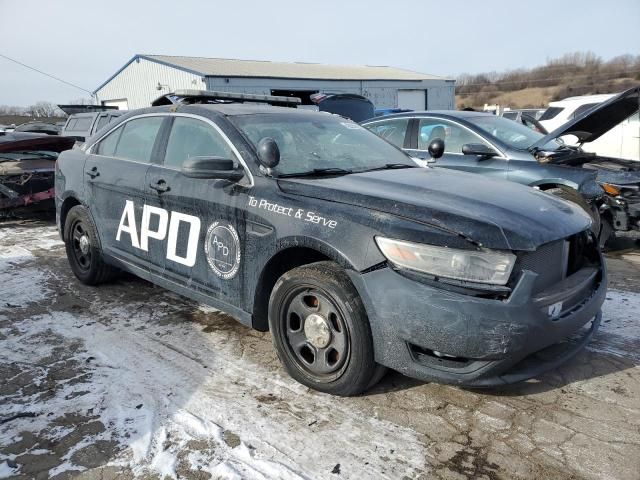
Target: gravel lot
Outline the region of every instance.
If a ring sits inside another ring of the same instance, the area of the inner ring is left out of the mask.
[[[223,314],[129,276],[99,288],[84,287],[72,276],[54,226],[47,221],[0,223],[0,478],[255,478],[313,479],[412,478],[490,479],[537,478],[639,479],[640,465],[640,253],[628,242],[608,257],[611,279],[602,328],[590,346],[566,366],[540,379],[500,390],[475,391],[414,381],[393,372],[364,397],[345,399],[315,393],[292,381],[280,367],[267,334],[249,330]]]

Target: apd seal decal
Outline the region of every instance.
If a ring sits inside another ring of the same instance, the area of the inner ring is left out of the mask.
[[[224,279],[231,279],[236,275],[239,269],[241,256],[241,249],[238,235],[235,229],[231,224],[218,222],[214,222],[208,229],[206,236],[204,245],[207,261],[211,269],[220,277]]]

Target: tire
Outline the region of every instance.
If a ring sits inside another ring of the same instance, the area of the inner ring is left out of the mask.
[[[117,274],[118,270],[104,263],[96,229],[94,224],[85,206],[77,205],[70,209],[67,215],[63,229],[66,253],[71,269],[80,282],[86,285],[98,285],[114,278]]]
[[[555,187],[544,190],[546,192],[575,204],[584,210],[592,219],[592,224],[591,229],[598,238],[599,238],[601,231],[601,221],[599,212],[597,206],[589,204],[579,192],[567,187]]]
[[[372,335],[366,312],[359,296],[343,269],[333,262],[319,262],[293,269],[281,276],[274,286],[269,303],[269,324],[275,348],[284,367],[295,380],[315,390],[341,396],[351,396],[359,394],[371,387],[381,379],[387,369],[375,363]]]

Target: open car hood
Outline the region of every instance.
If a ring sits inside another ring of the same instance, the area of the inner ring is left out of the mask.
[[[569,121],[548,134],[537,142],[533,144],[530,148],[542,147],[546,144],[559,137],[566,135],[573,135],[577,137],[581,143],[592,142],[633,114],[639,109],[640,103],[640,86],[636,86],[604,102],[574,119]]]
[[[75,140],[70,137],[55,136],[43,134],[20,132],[6,132],[0,134],[0,153],[5,153],[36,150],[52,151],[59,153],[73,147]]]

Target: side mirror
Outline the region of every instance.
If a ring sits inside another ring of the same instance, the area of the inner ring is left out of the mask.
[[[280,159],[280,151],[278,146],[275,140],[269,137],[266,137],[261,139],[258,143],[257,148],[257,152],[258,158],[260,162],[264,167],[268,168],[272,168],[276,167],[279,163]]]
[[[439,158],[444,154],[445,146],[444,140],[438,138],[434,138],[428,146],[428,151],[434,161]]]
[[[182,165],[181,172],[185,177],[204,179],[223,179],[236,182],[244,177],[244,169],[235,167],[233,160],[225,158],[212,156],[195,156],[187,159]]]
[[[482,158],[486,159],[499,155],[496,151],[484,144],[478,143],[472,143],[470,144],[466,144],[462,146],[462,153],[465,155],[474,155],[484,157]]]

